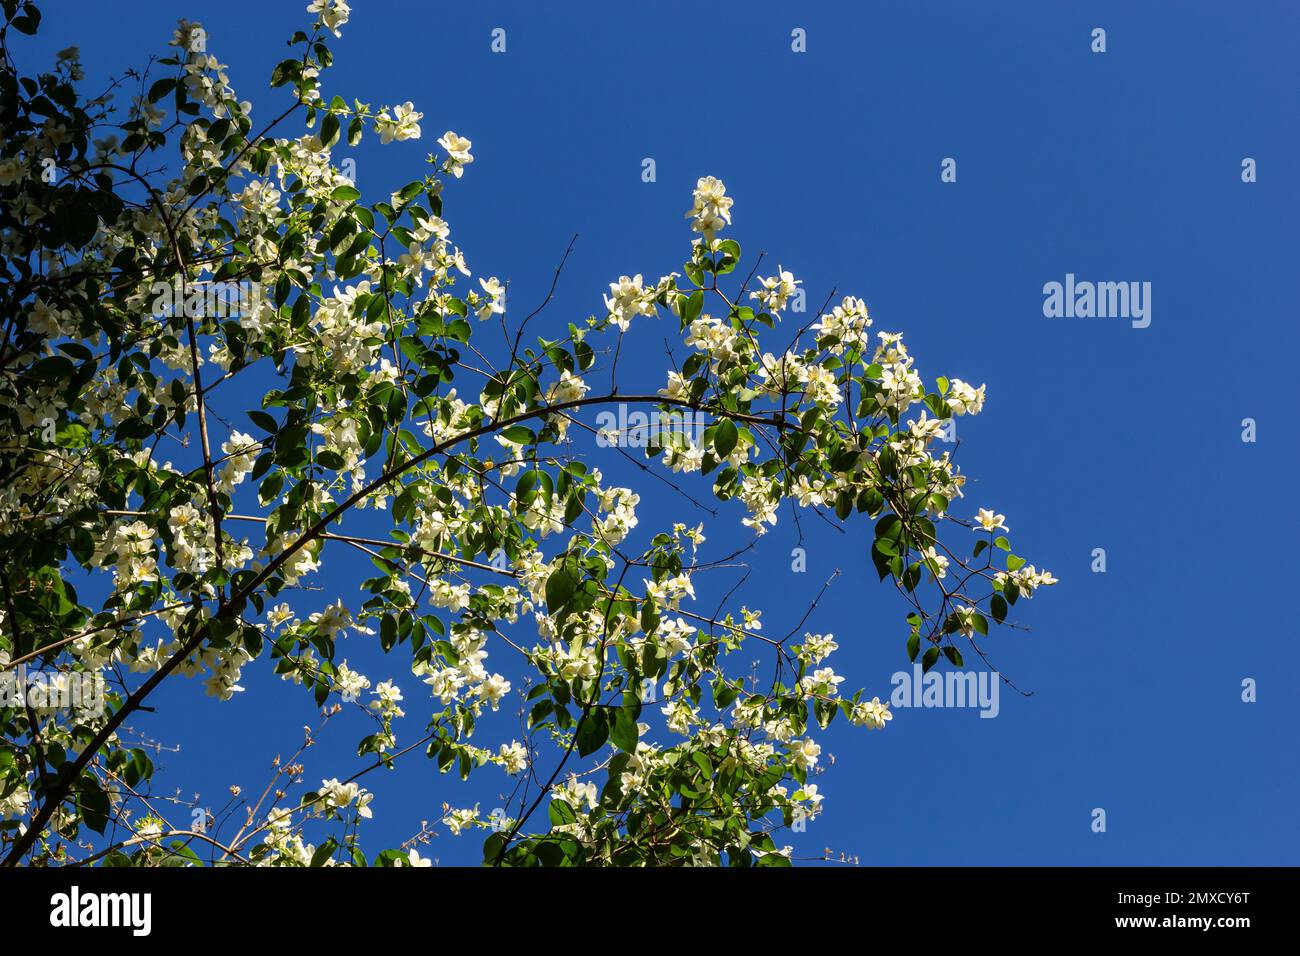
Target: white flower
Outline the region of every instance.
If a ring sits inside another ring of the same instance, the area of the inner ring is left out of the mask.
[[[557,785],[554,789],[554,797],[576,809],[580,809],[584,802],[589,809],[594,809],[598,802],[598,792],[596,786],[590,782],[580,782],[575,774],[571,773],[564,785]]]
[[[829,633],[825,635],[806,634],[802,652],[814,663],[819,663],[836,650],[839,646],[834,640],[834,635]]]
[[[0,820],[21,819],[26,815],[31,796],[25,786],[21,785],[7,797],[0,797]],[[0,656],[4,656],[1,651]]]
[[[854,724],[868,727],[870,729],[883,729],[885,723],[893,718],[887,703],[882,703],[878,697],[874,697],[871,701],[856,704],[852,709],[850,719]]]
[[[267,614],[267,622],[273,627],[277,627],[289,620],[295,615],[292,609],[287,603],[282,603],[272,608]]]
[[[820,338],[836,340],[827,346],[832,353],[840,354],[848,347],[863,347],[867,339],[866,330],[871,324],[867,308],[862,299],[853,297],[845,297],[840,305],[833,308],[831,313],[823,315],[814,327]]]
[[[21,159],[17,157],[11,157],[0,161],[0,186],[9,186],[25,174],[25,167]]]
[[[799,740],[793,741],[789,744],[789,751],[797,766],[802,770],[807,770],[816,765],[822,748],[809,738]]]
[[[1000,514],[996,514],[990,509],[979,508],[976,521],[984,531],[1003,530],[1009,530],[1005,524],[1005,516]]]
[[[973,636],[975,629],[975,617],[977,613],[976,609],[972,607],[961,607],[955,609],[952,613],[953,620],[957,627],[959,632],[964,636],[969,637]]]
[[[495,314],[505,313],[505,295],[506,289],[496,276],[485,279],[480,279],[480,284],[487,297],[477,309],[478,319],[485,320]]]
[[[947,401],[955,415],[972,414],[978,414],[982,409],[985,399],[985,386],[973,387],[959,379],[954,379],[951,384],[951,390],[947,397]]]
[[[473,162],[473,157],[470,152],[473,143],[468,139],[460,136],[448,129],[437,142],[449,155],[444,167],[453,175],[459,179],[462,175],[463,171],[462,167]]]
[[[424,682],[430,686],[434,695],[439,698],[443,704],[447,704],[456,699],[465,681],[465,677],[455,668],[448,667],[437,669],[424,678]]]
[[[796,280],[791,272],[778,266],[778,276],[759,279],[764,289],[751,293],[751,298],[759,300],[770,312],[778,312],[784,309],[789,298],[795,294],[797,285],[801,284],[801,280]]]
[[[442,821],[453,835],[459,835],[464,827],[477,819],[478,813],[478,805],[471,809],[451,809],[443,816]]]
[[[306,12],[319,14],[319,22],[333,33],[335,37],[340,37],[341,33],[338,28],[347,23],[350,15],[350,6],[343,0],[315,0],[306,8]]]
[[[511,690],[511,683],[499,674],[493,674],[478,687],[478,694],[483,700],[491,705],[494,711],[499,708],[500,699]]]
[[[342,783],[335,778],[323,781],[318,794],[320,799],[321,813],[327,817],[335,815],[355,802],[358,816],[367,819],[373,817],[369,805],[373,799],[373,794],[360,788],[355,782]]]
[[[527,767],[527,751],[523,744],[517,741],[512,741],[509,745],[504,744],[499,747],[498,758],[506,772],[513,775],[521,772]]]
[[[353,617],[340,598],[335,603],[328,606],[322,611],[314,613],[307,619],[315,624],[318,635],[327,638],[332,639],[344,634],[347,628],[353,626]]]
[[[223,453],[228,457],[216,476],[218,489],[228,494],[250,474],[254,468],[256,456],[261,446],[252,436],[233,430],[229,439],[222,446]]]
[[[369,679],[362,674],[349,668],[346,659],[337,667],[334,677],[335,688],[339,691],[345,701],[351,702],[357,700],[361,693],[371,685]]]
[[[693,219],[692,229],[703,234],[707,240],[712,240],[718,231],[731,223],[730,209],[735,201],[725,195],[725,184],[720,180],[711,176],[700,177],[694,190],[692,208],[685,213],[685,218]]]
[[[929,546],[921,552],[923,558],[936,579],[942,579],[946,576],[949,563],[949,559],[945,556],[938,554],[934,546]]]
[[[663,706],[661,710],[665,717],[668,728],[675,733],[686,735],[690,733],[690,725],[698,720],[697,715],[689,702],[684,699],[677,699]]]
[[[795,798],[806,801],[812,805],[811,809],[816,810],[824,800],[824,796],[820,794],[818,785],[814,783],[809,783],[802,786],[800,790],[795,794]]]
[[[160,838],[163,832],[161,822],[158,818],[152,817],[145,817],[136,828],[136,835],[146,841],[155,841]]]
[[[415,110],[412,102],[408,101],[393,108],[391,117],[387,111],[381,112],[376,118],[376,129],[383,145],[395,141],[418,139],[421,134],[419,121],[423,118],[423,114]]]
[[[1045,570],[1039,573],[1033,565],[1029,565],[1014,571],[999,571],[993,576],[996,587],[1002,588],[1009,583],[1016,585],[1018,589],[1028,597],[1032,597],[1032,593],[1037,587],[1053,585],[1059,581],[1049,572]]]
[[[632,318],[636,316],[654,316],[656,289],[646,290],[643,286],[643,277],[639,274],[633,277],[621,276],[617,282],[609,284],[610,294],[603,297],[610,319],[622,331],[627,331]]]
[[[386,717],[404,717],[404,711],[397,705],[404,699],[401,690],[390,681],[383,681],[377,685],[373,693],[378,699],[371,701],[368,707]]]
[[[690,382],[675,371],[668,371],[667,387],[659,389],[658,394],[674,400],[683,401],[689,399],[690,387]]]
[[[814,695],[819,688],[824,688],[823,693],[831,697],[838,693],[838,684],[843,682],[846,678],[835,674],[833,668],[818,668],[812,675],[807,675],[802,679],[801,684],[806,695]]]

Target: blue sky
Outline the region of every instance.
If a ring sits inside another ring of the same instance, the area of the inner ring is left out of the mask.
[[[732,236],[802,278],[812,310],[834,289],[866,299],[877,329],[903,330],[927,380],[942,374],[988,385],[985,414],[960,420],[960,465],[973,479],[961,507],[1004,511],[1017,549],[1062,582],[1015,611],[1031,631],[997,630],[986,645],[992,661],[1032,697],[1003,694],[997,720],[958,710],[901,710],[883,734],[833,724],[822,743],[837,759],[819,779],[827,810],[792,842],[802,857],[830,848],[873,864],[1295,864],[1299,861],[1296,679],[1290,661],[1297,519],[1294,361],[1300,274],[1295,269],[1298,9],[1287,3],[1088,4],[703,4],[478,3],[443,12],[425,3],[357,3],[324,89],[378,104],[411,99],[424,114],[424,143],[356,150],[358,185],[370,200],[420,175],[433,139],[449,128],[473,139],[475,162],[447,192],[446,214],[476,273],[510,278],[512,311],[541,300],[572,233],[581,236],[543,320],[551,331],[597,310],[604,285],[622,274],[679,271],[691,237],[683,216],[698,176],[718,175],[736,200]],[[904,605],[871,571],[865,522],[840,533],[805,512],[806,574],[789,572],[797,533],[787,511],[756,552],[741,599],[764,609],[766,628],[781,635],[795,625],[829,574],[842,571],[808,626],[837,635],[836,671],[885,698],[891,673],[906,668]],[[265,82],[290,33],[309,22],[300,2],[109,4],[47,1],[41,36],[17,48],[30,71],[67,43],[80,43],[91,88],[162,47],[179,15],[202,21],[235,86],[265,120],[277,101]],[[218,706],[194,683],[172,680],[136,728],[183,750],[163,756],[164,781],[219,807],[231,783],[260,792],[273,756],[292,752],[313,710],[305,696],[250,668],[241,697]],[[495,806],[503,777],[464,786],[413,755],[393,773],[365,778],[377,795],[368,845],[392,845],[440,815],[439,804]],[[1081,279],[1151,282],[1151,323],[1043,316],[1043,283]],[[626,390],[661,385],[665,321],[637,329],[625,349]],[[309,753],[308,782],[355,770],[356,721]],[[687,518],[681,500],[655,481],[641,483],[643,525]],[[733,506],[707,527],[715,555],[749,539]],[[429,852],[444,863],[477,863],[480,839],[440,837]],[[403,672],[352,636],[343,651],[376,679]],[[337,562],[318,598],[354,600],[355,562]],[[507,53],[489,52],[492,28],[506,29]],[[1258,161],[1258,183],[1241,182],[1242,158]],[[1242,679],[1258,680],[1258,702],[1240,701]],[[1107,52],[1090,52],[1092,28],[1106,29]],[[1106,549],[1107,573],[1091,573],[1092,549]],[[807,53],[791,52],[792,29],[807,30]],[[940,182],[940,162],[957,160],[957,182]],[[1090,832],[1095,807],[1107,810],[1107,833]],[[657,182],[640,180],[645,157],[656,160]],[[424,688],[408,676],[400,681],[413,704]],[[1258,441],[1240,440],[1246,417],[1257,421]]]

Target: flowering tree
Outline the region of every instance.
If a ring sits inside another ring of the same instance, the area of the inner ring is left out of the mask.
[[[817,731],[839,716],[865,728],[883,728],[890,711],[824,665],[837,646],[830,634],[768,638],[751,608],[697,609],[692,576],[727,559],[708,557],[703,526],[638,527],[636,490],[612,484],[575,452],[631,446],[673,482],[696,481],[736,507],[752,537],[777,522],[779,505],[822,510],[868,532],[875,569],[903,595],[907,653],[928,670],[944,657],[958,667],[1016,601],[1054,580],[1011,553],[1002,516],[981,508],[972,521],[953,513],[965,480],[939,442],[954,416],[980,412],[985,392],[957,379],[924,383],[898,333],[874,333],[863,300],[849,296],[797,329],[788,308],[799,283],[789,272],[744,277],[723,182],[700,178],[687,217],[695,236],[681,274],[613,281],[599,314],[535,338],[531,315],[512,319],[497,278],[475,279],[444,218],[444,193],[473,163],[472,142],[448,130],[423,175],[368,205],[331,153],[373,131],[385,143],[419,138],[423,116],[410,103],[382,109],[322,93],[321,78],[349,9],[341,0],[314,0],[314,22],[272,74],[288,105],[264,126],[234,94],[199,25],[181,21],[169,54],[130,79],[140,92],[120,109],[113,95],[83,96],[77,49],[63,50],[51,72],[21,77],[10,52],[16,34],[35,32],[41,16],[32,3],[3,0],[0,178],[0,266],[5,302],[0,360],[0,549],[0,671],[17,690],[0,701],[0,854],[6,863],[426,864],[417,844],[363,854],[356,824],[372,814],[364,777],[421,750],[444,771],[513,775],[516,787],[505,817],[448,808],[442,822],[454,833],[482,828],[487,864],[787,864],[777,830],[819,812]],[[359,765],[311,790],[296,759],[281,764],[260,802],[243,804],[237,833],[169,819],[157,806],[150,753],[122,733],[163,682],[191,676],[222,701],[240,692],[240,670],[259,658],[328,714],[351,705],[371,715]],[[676,324],[687,356],[651,395],[618,391],[618,344],[631,325],[661,317]],[[301,615],[294,607],[334,554],[364,552],[376,572],[323,610]],[[418,701],[349,667],[337,643],[350,630],[430,688]],[[657,430],[641,442],[591,423],[618,407],[686,416],[701,428]],[[526,711],[523,739],[480,740],[475,724],[509,700]],[[762,679],[732,664],[736,650],[760,644],[773,667]],[[421,729],[399,742],[407,709]],[[65,706],[75,687],[97,706]],[[347,518],[383,530],[354,534]]]

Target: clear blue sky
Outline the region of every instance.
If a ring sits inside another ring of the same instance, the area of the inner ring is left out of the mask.
[[[733,237],[803,278],[814,309],[833,288],[865,297],[878,329],[904,330],[927,380],[942,373],[989,386],[984,415],[960,421],[962,470],[976,478],[962,505],[1005,511],[1018,549],[1062,582],[1016,612],[1030,632],[996,631],[987,646],[994,663],[1033,696],[1002,695],[1000,717],[981,721],[973,711],[902,710],[883,734],[834,725],[822,742],[837,760],[819,779],[827,811],[793,842],[802,856],[830,847],[872,864],[1294,864],[1299,862],[1295,626],[1296,310],[1299,10],[1290,3],[915,4],[483,3],[455,5],[357,2],[325,89],[376,103],[411,100],[424,112],[425,143],[358,150],[358,184],[370,200],[419,175],[432,140],[449,128],[473,139],[475,162],[448,191],[446,213],[477,274],[510,278],[512,312],[540,300],[571,234],[581,235],[546,319],[555,326],[597,310],[604,285],[622,273],[679,271],[690,237],[682,216],[699,175],[719,175],[736,199]],[[805,512],[807,574],[788,571],[797,532],[784,510],[741,593],[779,634],[794,626],[827,575],[842,571],[809,626],[838,636],[837,671],[884,697],[905,659],[902,603],[870,570],[865,523],[840,534]],[[47,1],[41,37],[19,48],[25,69],[72,41],[81,44],[91,88],[163,46],[179,14],[202,21],[243,98],[274,104],[265,81],[292,31],[307,24],[306,1],[119,3]],[[250,668],[241,697],[218,706],[195,683],[172,680],[141,729],[185,749],[162,759],[165,781],[220,807],[232,782],[260,792],[272,756],[292,751],[313,710],[305,696]],[[414,755],[394,773],[365,778],[377,795],[369,846],[391,845],[440,816],[439,803],[495,805],[504,778],[490,770],[466,787]],[[1137,330],[1121,319],[1044,318],[1042,286],[1070,272],[1082,279],[1152,282],[1152,325]],[[666,324],[640,327],[625,350],[629,385],[659,386]],[[355,770],[356,721],[311,754],[307,782]],[[376,679],[398,674],[413,715],[424,687],[351,637],[342,651]],[[643,481],[642,527],[686,515],[680,498]],[[477,863],[481,840],[440,837],[431,850],[443,863]],[[709,525],[715,555],[747,538],[733,507]],[[339,564],[319,583],[355,604],[353,565]],[[491,28],[507,29],[507,54],[489,52]],[[1092,808],[1106,808],[1108,833],[1090,832]],[[957,159],[958,182],[939,182],[944,157]],[[1258,183],[1241,182],[1242,158],[1258,161]],[[1106,28],[1107,53],[1090,52],[1092,28]],[[1245,677],[1258,680],[1258,703],[1240,702]],[[1106,549],[1108,572],[1090,573],[1092,549]],[[790,51],[793,28],[807,30],[807,54]],[[656,159],[657,183],[641,182],[642,158]],[[1257,420],[1258,442],[1240,441],[1245,417]]]

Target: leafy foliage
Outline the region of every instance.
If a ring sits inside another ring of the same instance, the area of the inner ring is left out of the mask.
[[[700,179],[688,217],[697,236],[681,274],[614,281],[600,314],[532,340],[506,310],[504,284],[472,276],[444,217],[444,192],[473,162],[470,140],[446,131],[425,175],[368,204],[332,154],[372,133],[386,143],[419,138],[421,114],[409,103],[381,110],[320,91],[347,4],[315,0],[315,21],[271,74],[287,105],[263,128],[231,89],[200,25],[183,22],[127,108],[82,93],[76,49],[64,50],[52,71],[27,78],[10,67],[9,43],[41,21],[33,3],[6,0],[0,82],[0,277],[6,302],[0,358],[2,673],[38,667],[66,687],[103,681],[101,708],[0,700],[0,834],[6,862],[137,864],[422,865],[411,846],[363,855],[355,825],[371,815],[371,796],[356,780],[420,749],[442,770],[466,776],[492,768],[519,781],[508,819],[448,808],[443,823],[454,832],[483,829],[489,865],[678,864],[787,865],[776,832],[818,812],[816,730],[840,716],[867,728],[883,728],[889,709],[820,664],[837,647],[831,635],[808,634],[798,643],[763,636],[757,610],[694,611],[692,576],[706,567],[703,528],[674,523],[632,550],[639,497],[573,454],[592,414],[618,407],[697,416],[704,432],[667,431],[621,446],[640,448],[653,467],[708,476],[714,497],[743,505],[745,526],[762,535],[786,500],[871,529],[870,557],[908,602],[906,652],[929,670],[944,656],[953,666],[1049,576],[1010,552],[1001,516],[982,510],[973,524],[948,514],[965,480],[936,442],[954,416],[980,412],[985,392],[955,379],[925,387],[899,335],[873,332],[865,304],[852,296],[789,334],[799,282],[789,273],[740,281],[741,245],[726,237],[733,202],[718,179]],[[259,658],[326,709],[363,707],[375,725],[357,749],[372,764],[306,792],[293,759],[233,835],[143,812],[156,768],[122,733],[163,681],[194,676],[223,701],[239,692],[240,669]],[[596,393],[585,378],[616,379],[619,336],[656,315],[674,321],[688,355],[657,394]],[[374,685],[338,655],[338,638],[359,631],[432,689],[423,737],[399,747],[396,729],[411,703],[390,679]],[[298,615],[296,595],[338,551],[364,552],[374,563],[359,604]],[[480,747],[474,732],[485,711],[518,696],[527,708],[528,739]],[[726,666],[738,649],[759,644],[775,662],[770,681]],[[366,509],[388,532],[378,539],[343,532],[341,519]],[[774,355],[759,343],[779,337],[790,342]],[[489,666],[505,658],[514,681]]]

